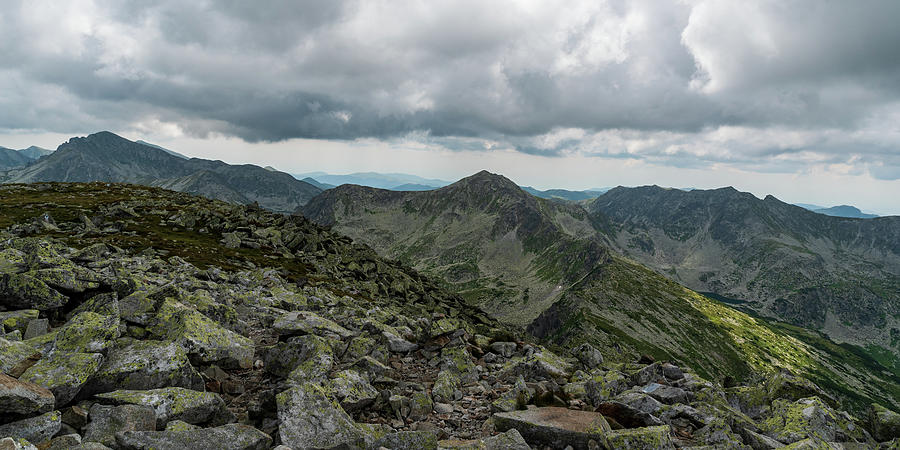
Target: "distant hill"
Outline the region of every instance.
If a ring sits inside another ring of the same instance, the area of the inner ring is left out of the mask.
[[[41,181],[87,182],[92,181],[121,182],[158,186],[236,203],[247,203],[258,202],[260,206],[277,212],[291,212],[304,204],[311,198],[321,192],[319,188],[294,178],[286,173],[270,171],[254,165],[230,165],[223,162],[177,156],[155,146],[133,142],[109,132],[101,132],[84,137],[76,137],[61,145],[56,151],[28,166],[7,172],[1,180],[5,183],[23,183]]]
[[[595,190],[575,191],[560,189],[552,189],[542,191],[529,186],[521,187],[525,192],[541,198],[550,199],[559,199],[573,201],[577,202],[592,199],[602,195],[602,191]]]
[[[54,151],[35,146],[31,146],[24,149],[19,150],[20,153],[34,160],[38,159],[43,156],[51,154]]]
[[[314,186],[324,191],[335,187],[335,186],[330,184],[322,183],[310,177],[306,177],[301,180]]]
[[[23,167],[32,162],[35,159],[28,156],[28,155],[16,150],[0,147],[0,170],[8,170]]]
[[[824,208],[813,210],[816,212],[830,216],[852,218],[862,218],[866,219],[880,217],[877,215],[864,213],[857,208],[849,205],[840,205],[828,208]]]
[[[336,186],[347,184],[352,184],[383,189],[398,190],[398,186],[411,185],[416,185],[432,187],[434,188],[441,187],[451,184],[451,182],[437,179],[428,179],[414,175],[398,173],[386,173],[366,172],[354,173],[343,175],[334,175],[323,172],[311,172],[313,173],[297,174],[293,175],[299,179],[310,177],[321,183]]]

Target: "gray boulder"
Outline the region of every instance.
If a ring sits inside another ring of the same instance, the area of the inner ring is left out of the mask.
[[[279,423],[279,432],[281,442],[295,450],[333,448],[342,445],[350,447],[364,445],[363,433],[334,399],[329,397],[321,386],[311,383],[304,383],[276,395]]]
[[[115,437],[116,433],[126,431],[154,431],[156,427],[156,417],[153,409],[146,406],[133,405],[109,406],[96,404],[91,407],[89,415],[91,421],[87,424],[83,440],[87,442],[98,442],[107,446],[115,446],[116,441]]]
[[[116,441],[118,448],[125,450],[264,450],[272,447],[272,437],[250,426],[241,424],[229,424],[218,427],[192,430],[172,431],[127,431],[116,435]]]
[[[603,363],[603,357],[600,351],[589,344],[585,343],[575,348],[571,351],[572,355],[578,360],[585,369],[589,371],[600,367]]]
[[[123,347],[112,350],[100,370],[91,377],[82,389],[81,395],[83,396],[123,389],[144,390],[165,387],[182,387],[201,391],[204,387],[204,383],[189,361],[185,349],[176,343],[167,343],[156,341],[137,341]]]
[[[26,274],[0,274],[0,305],[10,309],[36,309],[42,311],[58,308],[66,304],[69,299],[40,280]]]
[[[599,448],[606,448],[606,435],[611,429],[603,415],[593,412],[573,410],[556,407],[546,407],[518,411],[494,414],[493,420],[496,431],[504,432],[515,428],[530,445],[542,445],[561,449],[567,446],[586,449],[595,446]]]
[[[0,436],[25,439],[29,442],[36,444],[42,444],[49,441],[60,429],[61,425],[61,415],[59,411],[52,411],[41,415],[1,425],[0,426]]]
[[[178,387],[169,387],[160,389],[144,390],[122,390],[96,395],[98,402],[116,405],[130,404],[151,407],[155,412],[157,429],[164,429],[168,422],[177,420],[192,424],[206,424],[221,425],[233,419],[233,415],[226,407],[224,400],[216,393],[191,390]]]
[[[43,358],[23,373],[20,379],[37,384],[53,392],[58,406],[65,405],[75,398],[83,386],[91,376],[99,370],[103,356],[96,353],[69,353],[57,352],[53,355]]]

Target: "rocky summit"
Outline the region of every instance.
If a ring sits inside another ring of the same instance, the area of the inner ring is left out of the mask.
[[[149,187],[101,183],[82,184],[42,183],[0,186],[0,436],[0,449],[442,449],[900,448],[900,415],[878,404],[853,416],[822,388],[788,371],[738,385],[708,380],[680,361],[637,357],[625,362],[606,359],[606,344],[581,343],[570,348],[540,342],[497,321],[429,277],[305,219]]]

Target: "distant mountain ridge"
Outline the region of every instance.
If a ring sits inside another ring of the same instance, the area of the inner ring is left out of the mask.
[[[415,175],[396,173],[360,172],[342,175],[336,175],[323,172],[311,172],[302,174],[294,174],[298,179],[311,178],[322,184],[336,186],[347,184],[352,184],[373,187],[383,189],[397,190],[397,186],[410,185],[428,186],[435,188],[446,186],[452,183],[444,180],[424,178]]]
[[[296,179],[287,173],[270,171],[254,165],[230,165],[220,161],[213,161],[194,158],[186,159],[154,146],[131,141],[109,132],[100,132],[84,137],[76,137],[61,145],[56,151],[26,167],[8,171],[0,181],[7,183],[24,183],[42,181],[86,182],[93,181],[120,182],[159,186],[236,203],[249,203],[258,202],[260,206],[278,212],[292,212],[322,191],[314,186]]]

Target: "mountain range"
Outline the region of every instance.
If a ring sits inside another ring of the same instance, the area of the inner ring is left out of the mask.
[[[53,152],[33,145],[25,149],[16,150],[3,147],[0,147],[0,170],[6,170],[23,167],[31,163],[41,157],[49,154]]]
[[[131,141],[109,132],[100,132],[84,137],[76,137],[59,146],[56,151],[26,166],[10,170],[0,175],[2,183],[26,183],[42,181],[86,182],[95,181],[133,183],[161,187],[241,204],[257,203],[267,209],[279,212],[294,211],[320,192],[318,188],[282,172],[272,171],[253,165],[230,165],[223,162],[186,157],[156,146]]]
[[[682,191],[657,188],[615,188],[583,207],[569,202],[556,202],[533,197],[502,176],[481,172],[446,187],[429,192],[397,192],[358,186],[342,186],[323,192],[298,211],[305,216],[375,248],[380,254],[398,259],[447,280],[449,287],[505,322],[527,328],[532,334],[567,347],[583,342],[602,343],[611,361],[643,353],[684,361],[709,376],[740,379],[778,367],[800,372],[848,398],[861,394],[900,399],[900,368],[896,364],[896,294],[900,291],[889,278],[882,291],[870,292],[865,301],[850,305],[863,287],[895,275],[883,265],[896,269],[897,226],[891,221],[839,219],[817,214],[770,199],[763,201],[731,189]],[[732,290],[749,285],[759,294],[781,292],[783,301],[741,301],[743,312],[687,288],[708,291],[727,301]],[[682,266],[697,260],[710,264],[702,282],[664,264],[669,253],[680,256]],[[815,279],[800,280],[797,275],[811,269],[805,258],[815,262],[831,258]],[[746,274],[727,272],[734,254],[746,256]],[[841,347],[818,334],[819,330],[857,346]],[[828,327],[821,317],[839,317],[844,328]],[[763,315],[805,326],[814,331],[763,319]],[[857,290],[841,291],[830,285],[843,282]],[[840,242],[844,253],[826,250]],[[825,286],[820,292],[809,289],[816,282]],[[864,238],[854,242],[849,235],[855,232]],[[800,246],[807,240],[821,245]],[[720,269],[714,258],[723,258]],[[857,330],[855,337],[843,330]],[[725,282],[740,274],[733,284]]]

